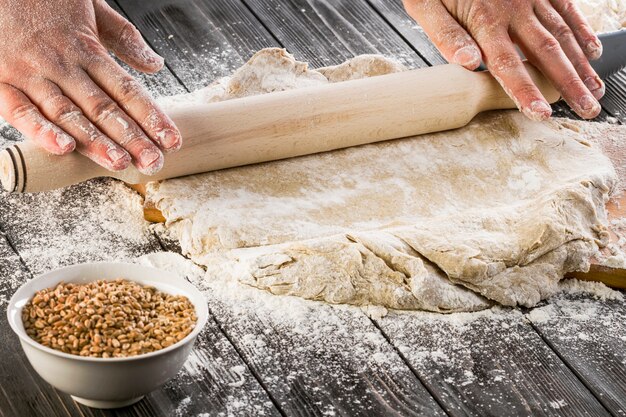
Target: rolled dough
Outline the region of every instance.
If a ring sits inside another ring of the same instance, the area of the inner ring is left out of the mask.
[[[592,144],[594,137],[616,132],[620,127],[558,119],[543,123],[531,122],[516,112],[497,112],[481,115],[466,128],[298,158],[226,170],[148,184],[147,197],[166,216],[167,226],[180,242],[183,252],[197,263],[207,267],[207,279],[230,279],[277,294],[288,294],[326,302],[451,312],[478,310],[493,304],[532,306],[557,291],[557,283],[568,271],[588,269],[590,257],[607,238],[604,204],[616,185],[615,171],[609,160]],[[405,70],[400,64],[380,56],[359,56],[341,66],[311,70],[281,49],[269,49],[258,52],[249,62],[231,76],[190,95],[166,98],[169,106],[194,100],[212,101]]]

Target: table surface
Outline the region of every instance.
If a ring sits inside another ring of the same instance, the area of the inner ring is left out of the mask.
[[[96,180],[60,191],[36,195],[0,195],[0,417],[66,416],[352,415],[497,416],[509,415],[626,416],[626,307],[624,301],[564,295],[552,302],[549,321],[522,309],[499,309],[470,318],[466,315],[437,317],[431,314],[391,314],[383,318],[370,318],[360,309],[335,307],[312,302],[305,313],[316,319],[315,331],[302,331],[281,321],[281,312],[238,308],[216,294],[207,293],[211,315],[185,367],[176,378],[135,405],[117,410],[95,410],[79,405],[41,380],[29,365],[7,324],[5,312],[9,297],[21,283],[38,274],[59,266],[94,260],[129,259],[164,250],[181,251],[160,227],[136,227],[139,209],[128,214],[121,202],[133,197],[133,192],[113,180]],[[361,53],[384,53],[414,68],[441,64],[445,61],[403,10],[399,0],[212,0],[160,1],[121,0],[109,3],[129,18],[166,61],[166,68],[154,77],[134,73],[156,96],[195,90],[241,66],[255,51],[268,46],[281,46],[314,67],[336,64]],[[609,80],[600,121],[610,117],[626,123],[626,71]],[[0,131],[3,147],[21,138],[6,126]],[[564,105],[555,105],[558,115],[574,117]],[[583,311],[594,311],[593,320],[576,317]],[[121,209],[103,211],[108,204]]]

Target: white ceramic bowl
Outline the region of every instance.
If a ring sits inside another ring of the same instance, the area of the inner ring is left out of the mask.
[[[181,277],[173,273],[141,265],[120,263],[90,263],[76,265],[51,271],[34,278],[19,288],[10,300],[7,313],[10,326],[20,339],[21,345],[32,366],[42,378],[56,388],[71,395],[77,402],[96,408],[116,408],[126,406],[137,402],[146,394],[156,389],[177,374],[188,357],[197,336],[207,322],[208,312],[206,301],[200,291]],[[197,323],[193,331],[182,340],[173,345],[158,351],[127,358],[93,358],[67,354],[44,346],[31,339],[26,333],[21,318],[22,309],[38,290],[54,287],[60,282],[85,283],[101,279],[114,279],[119,277],[146,285],[150,285],[164,292],[188,297],[196,309]]]

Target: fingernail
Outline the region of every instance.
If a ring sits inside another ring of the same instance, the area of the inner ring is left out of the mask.
[[[147,175],[153,175],[161,169],[163,165],[163,157],[162,153],[157,150],[151,149],[145,149],[140,153],[139,162],[141,167],[140,171]]]
[[[165,129],[158,132],[157,137],[160,143],[163,148],[168,151],[175,151],[181,148],[182,143],[181,136],[179,132],[171,129]]]
[[[112,148],[108,150],[107,151],[107,155],[112,163],[115,163],[125,158],[128,158],[128,153],[118,148]]]
[[[603,46],[599,39],[596,38],[588,43],[587,43],[586,47],[587,53],[590,59],[594,60],[599,59],[603,52]]]
[[[476,47],[470,46],[466,46],[456,51],[453,58],[453,61],[458,64],[463,66],[474,67],[480,65],[481,56],[479,52]]]
[[[575,109],[580,116],[584,118],[591,118],[596,116],[601,112],[601,107],[599,103],[595,98],[590,95],[584,95],[578,102],[579,109]]]
[[[164,62],[164,58],[159,55],[149,47],[146,47],[142,52],[143,57],[145,61],[146,62],[151,65],[158,66],[163,66]]]
[[[61,132],[56,134],[56,138],[55,139],[57,144],[61,150],[65,152],[66,151],[74,150],[75,146],[75,141],[68,135],[64,133]]]
[[[594,96],[598,100],[603,97],[605,92],[605,88],[604,84],[601,79],[597,76],[592,76],[584,80],[585,85],[590,91]]]
[[[535,121],[543,121],[549,119],[552,113],[552,110],[549,104],[541,100],[536,100],[531,103],[529,108],[523,110],[524,114],[532,120]]]

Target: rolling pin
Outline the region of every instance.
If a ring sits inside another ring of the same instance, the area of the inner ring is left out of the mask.
[[[166,155],[164,168],[154,176],[144,176],[133,167],[119,172],[110,172],[76,152],[65,156],[50,155],[30,141],[22,142],[0,152],[0,181],[6,190],[16,192],[38,192],[60,188],[96,177],[109,176],[135,184],[262,162],[316,153],[381,141],[458,128],[467,125],[478,113],[489,110],[517,108],[489,72],[472,72],[455,65],[443,65],[369,78],[241,98],[222,102],[179,106],[164,110],[181,130],[183,145],[180,151]],[[529,72],[547,100],[552,104],[561,96],[531,64],[526,64]]]

